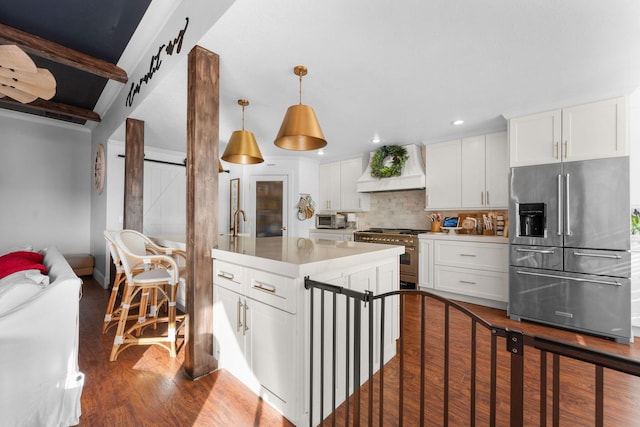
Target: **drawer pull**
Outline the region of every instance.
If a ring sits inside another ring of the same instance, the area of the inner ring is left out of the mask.
[[[552,254],[556,253],[552,250],[531,249],[530,249],[519,248],[515,250],[518,252],[535,253],[542,254]]]
[[[219,271],[217,275],[220,277],[230,280],[234,280],[234,276],[232,273],[228,273],[223,271]]]
[[[263,283],[256,281],[255,281],[253,285],[253,288],[259,290],[270,293],[275,294],[277,289],[276,287]]]
[[[574,256],[593,257],[604,258],[615,259],[619,259],[623,258],[619,255],[603,254],[590,253],[574,252],[573,254]]]
[[[465,284],[470,284],[475,285],[476,283],[477,282],[462,280],[461,280],[458,282]]]
[[[460,254],[460,256],[469,257],[475,257],[478,255],[474,254],[469,254],[464,253]]]

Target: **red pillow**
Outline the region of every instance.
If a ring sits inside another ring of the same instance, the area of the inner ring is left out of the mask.
[[[7,259],[13,259],[18,258],[28,260],[33,262],[40,263],[43,261],[44,255],[38,252],[30,251],[14,251],[0,256],[0,261]]]
[[[14,252],[0,256],[0,279],[10,274],[20,271],[32,269],[37,269],[43,274],[47,274],[47,269],[41,262],[44,257],[43,255],[35,252],[28,252]]]

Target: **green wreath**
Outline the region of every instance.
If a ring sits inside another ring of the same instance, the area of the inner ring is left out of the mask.
[[[397,146],[382,146],[373,156],[371,163],[371,176],[379,178],[395,177],[401,175],[403,166],[408,158],[407,152],[404,147],[395,145]],[[390,166],[385,166],[385,161],[388,157],[392,157],[392,162]]]

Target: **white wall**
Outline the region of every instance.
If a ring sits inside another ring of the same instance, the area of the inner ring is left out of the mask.
[[[90,253],[89,243],[91,206],[92,170],[91,136],[88,130],[80,126],[4,110],[0,114],[0,207],[0,253],[28,245],[36,249],[54,245],[63,253]]]

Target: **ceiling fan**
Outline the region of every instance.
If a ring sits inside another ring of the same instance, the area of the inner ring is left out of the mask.
[[[16,100],[22,103],[29,103],[39,98],[47,100],[51,99],[56,93],[56,81],[51,72],[43,68],[37,68],[32,59],[19,47],[15,45],[0,45],[0,97],[7,96]]]

